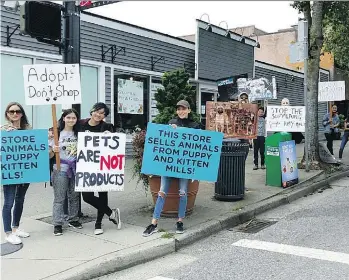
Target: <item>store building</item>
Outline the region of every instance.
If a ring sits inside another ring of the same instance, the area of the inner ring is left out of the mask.
[[[278,87],[278,104],[283,97],[289,98],[292,105],[302,105],[303,95],[302,84],[304,74],[255,61],[255,50],[259,44],[254,40],[197,19],[197,33],[193,42],[86,12],[81,13],[81,76],[82,96],[81,115],[84,119],[89,116],[89,110],[96,101],[105,102],[111,109],[111,113],[107,120],[122,128],[128,135],[129,142],[136,127],[144,128],[157,113],[153,96],[157,88],[161,86],[161,78],[164,72],[185,67],[191,76],[190,83],[195,87],[197,94],[197,111],[201,114],[204,124],[205,116],[205,105],[207,100],[217,100],[217,79],[234,75],[247,74],[249,78],[270,75],[276,76]],[[32,64],[60,63],[62,58],[60,50],[56,47],[39,42],[35,39],[20,35],[16,28],[19,23],[19,12],[10,11],[1,6],[1,111],[3,112],[8,102],[17,101],[24,105],[24,92],[22,66]],[[47,128],[52,124],[50,106],[24,106],[34,128]],[[321,79],[328,79],[328,72],[321,70]],[[319,116],[326,111],[326,106],[320,105]],[[57,106],[57,115],[61,112],[62,106]],[[127,98],[131,91],[133,98]],[[1,113],[1,123],[5,122]]]

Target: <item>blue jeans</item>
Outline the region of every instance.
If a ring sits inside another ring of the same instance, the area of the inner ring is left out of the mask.
[[[30,184],[13,184],[11,185],[3,185],[4,199],[4,203],[2,212],[4,229],[5,233],[11,233],[13,228],[18,228],[22,214],[25,195]],[[14,204],[13,219],[12,218],[12,210]],[[12,222],[12,228],[11,226],[11,220]]]
[[[348,141],[349,133],[349,131],[345,131],[341,141],[341,143],[339,151],[339,158],[342,159],[343,152],[346,145]]]
[[[153,218],[158,220],[159,219],[165,203],[166,196],[169,190],[171,183],[171,177],[162,176],[161,179],[161,185],[158,197],[156,203],[153,215]],[[187,203],[187,190],[189,182],[189,180],[187,179],[178,179],[179,181],[179,204],[178,217],[180,218],[184,218],[185,216],[186,209]],[[160,193],[164,193],[164,197],[161,196]]]

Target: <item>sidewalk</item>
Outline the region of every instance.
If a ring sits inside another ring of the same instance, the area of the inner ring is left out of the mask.
[[[66,228],[63,236],[55,237],[53,233],[50,214],[53,198],[51,187],[43,188],[42,184],[33,184],[28,192],[24,215],[21,227],[31,233],[31,237],[23,240],[24,247],[15,253],[2,257],[2,279],[24,279],[28,280],[51,279],[89,279],[150,260],[175,251],[177,248],[222,229],[217,227],[218,222],[223,229],[222,223],[231,223],[235,215],[246,213],[247,217],[237,216],[238,222],[245,222],[258,212],[281,204],[277,195],[283,192],[281,199],[285,198],[287,193],[292,193],[292,188],[285,191],[281,188],[265,186],[265,172],[261,170],[253,171],[252,151],[250,151],[246,164],[246,186],[249,190],[245,195],[245,199],[237,202],[226,202],[216,201],[213,197],[215,185],[207,183],[200,183],[200,187],[193,213],[185,219],[186,233],[180,236],[175,235],[173,239],[171,234],[175,231],[175,219],[161,218],[158,228],[167,231],[158,233],[146,238],[141,235],[145,227],[150,223],[152,214],[152,202],[150,194],[146,196],[141,186],[136,187],[136,181],[127,179],[124,193],[110,193],[109,197],[110,207],[120,207],[123,226],[121,230],[117,230],[113,224],[106,219],[104,221],[104,234],[97,236],[93,235],[94,227],[95,210],[84,202],[82,207],[84,214],[88,214],[91,218],[83,224],[84,228],[80,230]],[[300,179],[301,185],[311,184],[324,178],[321,171],[306,173],[300,169]],[[128,160],[126,178],[131,178],[132,160]],[[297,145],[297,153],[300,160],[303,152],[303,145]],[[344,153],[344,164],[349,165],[349,152]],[[335,141],[335,151],[337,155],[340,141]],[[4,235],[0,243],[4,242]],[[312,192],[309,187],[308,193]]]

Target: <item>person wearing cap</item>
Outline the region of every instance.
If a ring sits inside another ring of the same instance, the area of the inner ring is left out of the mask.
[[[162,176],[160,189],[153,214],[153,218],[151,224],[147,226],[143,234],[144,237],[150,236],[154,233],[158,232],[157,226],[159,218],[164,206],[166,196],[170,187],[172,177]],[[176,108],[177,117],[169,121],[169,125],[174,129],[182,127],[200,129],[200,125],[192,120],[190,116],[191,112],[190,105],[187,100],[181,100],[176,104],[177,110]],[[184,232],[183,223],[183,219],[185,215],[187,203],[187,191],[189,180],[187,179],[179,178],[179,199],[178,220],[176,224],[176,233],[180,234]]]
[[[97,235],[103,234],[102,223],[103,218],[105,214],[108,216],[110,221],[116,225],[118,229],[121,229],[120,208],[112,209],[108,206],[108,192],[98,192],[98,197],[94,196],[94,192],[83,192],[82,195],[84,201],[92,206],[97,209],[97,218],[95,224],[95,229],[94,234]],[[105,103],[99,102],[94,104],[90,112],[91,117],[80,121],[80,127],[81,125],[80,132],[102,132],[109,133],[115,131],[113,124],[105,122],[104,119],[108,116],[110,111],[108,107]]]

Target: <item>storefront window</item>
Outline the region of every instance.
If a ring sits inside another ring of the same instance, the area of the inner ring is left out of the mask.
[[[33,107],[25,105],[24,85],[23,74],[23,65],[28,65],[32,64],[32,59],[18,56],[1,54],[1,107],[0,122],[2,126],[6,121],[4,114],[7,105],[11,102],[17,102],[23,106],[31,126],[33,122],[33,112],[32,114]]]
[[[129,135],[131,135],[138,129],[144,129],[148,121],[149,105],[148,107],[149,97],[149,86],[148,77],[142,77],[130,74],[114,74],[114,123],[118,131],[124,132]]]

